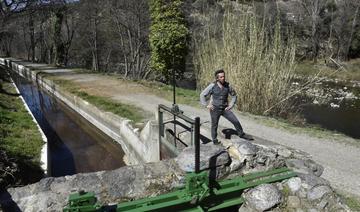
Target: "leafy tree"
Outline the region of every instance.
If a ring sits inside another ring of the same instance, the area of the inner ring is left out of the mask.
[[[150,29],[151,64],[151,68],[164,76],[166,81],[169,82],[171,78],[172,72],[174,70],[177,77],[181,77],[185,69],[185,57],[187,53],[187,47],[186,42],[189,35],[189,31],[186,24],[184,16],[181,10],[183,2],[182,0],[150,0],[150,8],[152,23]]]

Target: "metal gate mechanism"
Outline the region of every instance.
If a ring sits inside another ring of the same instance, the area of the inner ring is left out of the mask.
[[[113,207],[105,206],[101,207],[95,202],[96,198],[93,193],[84,193],[72,194],[69,199],[69,205],[62,211],[66,212],[113,211],[119,212],[124,211],[131,211],[135,212],[144,211],[196,211],[200,212],[205,211],[214,211],[242,204],[244,201],[241,195],[244,190],[250,188],[266,183],[272,183],[296,176],[296,174],[286,167],[268,171],[249,174],[229,180],[214,181],[212,184],[209,180],[208,172],[194,173],[190,173],[186,175],[186,186],[170,193],[165,194],[154,197],[141,199],[133,201],[120,203]]]
[[[195,173],[187,173],[185,186],[172,192],[154,197],[141,199],[133,201],[124,202],[111,206],[101,206],[97,203],[94,193],[86,192],[82,192],[70,195],[69,199],[68,206],[64,208],[63,212],[81,212],[114,211],[118,212],[125,211],[171,211],[214,211],[242,204],[244,200],[241,196],[244,190],[250,188],[266,183],[271,183],[281,181],[296,176],[296,174],[286,167],[264,172],[253,173],[245,175],[228,180],[220,180],[218,181],[209,179],[209,171],[200,171],[200,118],[196,117],[194,120],[184,115],[175,104],[172,109],[163,105],[159,105],[159,140],[164,134],[163,112],[166,111],[170,113],[174,116],[174,122],[176,117],[180,118],[191,124],[192,141],[195,145]]]

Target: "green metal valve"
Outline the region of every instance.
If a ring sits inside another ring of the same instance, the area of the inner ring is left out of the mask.
[[[100,211],[101,207],[97,202],[97,198],[96,198],[94,193],[92,192],[88,192],[80,191],[80,192],[72,194],[69,197],[68,206],[63,209],[63,212],[95,212]]]

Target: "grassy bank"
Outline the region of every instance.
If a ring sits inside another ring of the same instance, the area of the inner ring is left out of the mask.
[[[317,74],[320,76],[329,78],[334,79],[338,79],[348,81],[352,80],[359,81],[360,81],[360,59],[354,59],[349,61],[341,63],[341,64],[343,68],[339,68],[334,64],[328,61],[326,62],[331,65],[333,66],[329,67],[331,66],[325,64],[325,61],[319,61],[316,64],[310,61],[302,61],[297,64],[296,70],[296,74],[301,75],[299,76],[309,77],[314,76]]]
[[[173,86],[164,84],[162,83],[152,81],[148,81],[142,80],[144,81],[136,81],[134,82],[139,83],[148,88],[152,93],[171,102],[173,102]],[[199,99],[200,93],[200,91],[181,88],[176,87],[175,91],[176,93],[176,103],[179,104],[183,104],[195,107],[198,107],[200,103]]]
[[[43,143],[42,137],[37,128],[30,115],[27,111],[13,86],[10,81],[10,79],[5,70],[0,68],[0,116],[0,148],[7,156],[7,158],[17,164],[16,170],[7,170],[14,173],[10,174],[14,176],[6,176],[2,175],[3,179],[3,186],[6,186],[18,184],[25,184],[38,181],[42,174],[40,163],[41,150]]]
[[[341,192],[336,192],[338,193],[345,204],[348,205],[352,212],[353,211],[360,211],[360,198],[358,197],[353,196],[351,195],[345,194]]]
[[[48,74],[48,78],[51,78],[54,82],[56,84],[60,86],[67,91],[87,101],[100,109],[106,111],[111,112],[122,117],[132,120],[134,123],[143,121],[146,117],[145,111],[132,105],[124,104],[110,99],[110,98],[99,96],[91,95],[82,90],[74,83],[68,80],[59,79],[53,76],[49,75]]]
[[[92,95],[85,92],[81,90],[81,88],[71,81],[67,80],[61,79],[52,74],[46,73],[41,73],[42,76],[52,80],[52,81],[63,88],[67,91],[75,95],[80,97],[85,100],[106,111],[112,112],[122,117],[124,117],[136,122],[142,121],[144,119],[148,116],[145,111],[140,108],[136,107],[132,105],[124,104],[110,99],[110,98]],[[119,75],[113,74],[108,74],[93,72],[89,70],[85,69],[74,69],[73,71],[79,74],[97,74],[105,76],[111,76],[116,78],[123,83],[137,83],[143,85],[149,92],[154,94],[169,101],[173,102],[173,87],[160,82],[141,80],[130,80],[120,79]],[[185,89],[176,87],[176,104],[184,104],[196,107],[200,106],[199,105],[199,98],[200,92],[195,90]]]

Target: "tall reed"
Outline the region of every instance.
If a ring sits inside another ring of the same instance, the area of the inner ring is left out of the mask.
[[[215,36],[208,33],[204,33],[203,40],[195,42],[196,48],[194,60],[197,70],[197,79],[199,88],[203,88],[210,82],[214,80],[213,74],[216,69],[222,68],[225,70],[227,79],[237,92],[238,96],[238,101],[237,105],[239,110],[259,114],[263,114],[268,112],[275,113],[280,113],[289,107],[288,97],[290,93],[291,80],[294,74],[295,66],[295,42],[291,33],[285,33],[281,31],[280,22],[279,20],[270,34],[264,24],[252,13],[246,13],[235,15],[230,12],[226,12],[223,19],[222,34],[221,38],[216,39]]]

